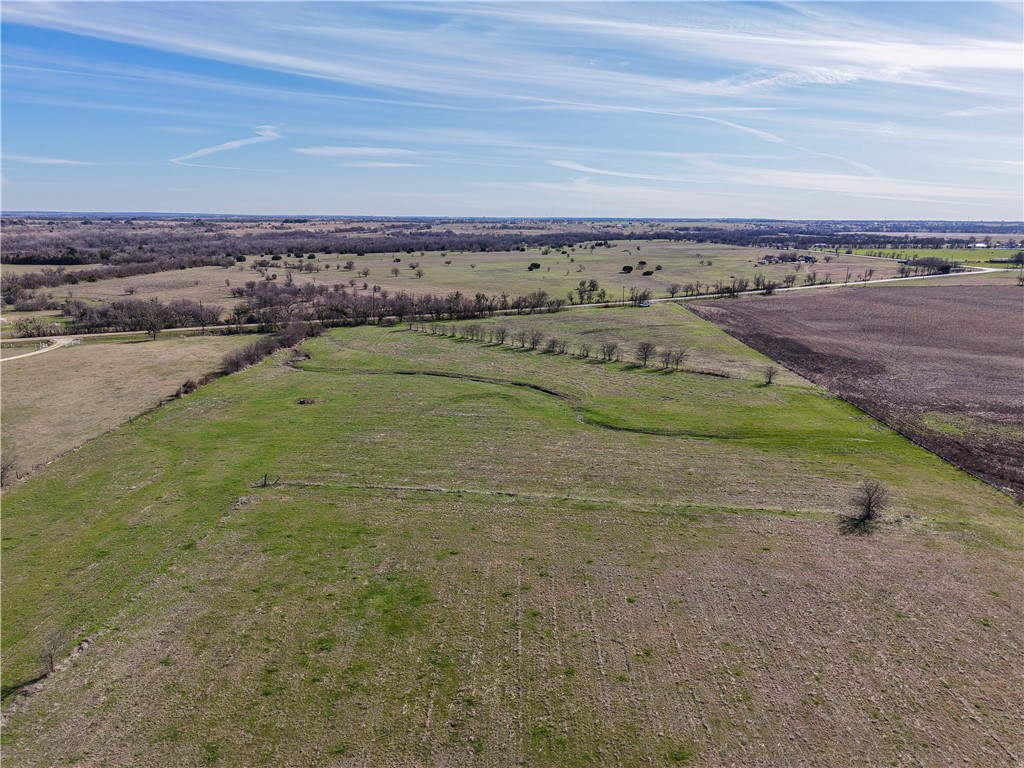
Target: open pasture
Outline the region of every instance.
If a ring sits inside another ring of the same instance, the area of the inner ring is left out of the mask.
[[[1020,496],[1024,494],[1024,472],[1019,461],[1024,452],[1024,403],[1019,385],[1024,378],[1024,341],[1019,330],[1024,316],[1020,288],[1015,285],[942,285],[867,287],[826,293],[806,292],[693,305],[694,311],[726,328],[731,334],[903,431],[943,457]]]
[[[1002,266],[998,263],[992,263],[991,259],[999,259],[1012,258],[1017,249],[990,248],[986,249],[857,249],[854,253],[901,260],[931,258],[938,258],[949,261],[954,261],[967,264]]]
[[[4,685],[30,680],[40,673],[40,650],[56,642],[62,654],[88,636],[88,647],[28,696],[9,696],[2,754],[7,764],[196,765],[834,765],[838,754],[849,762],[1013,765],[1017,760],[1021,521],[1011,501],[800,378],[764,388],[751,375],[766,360],[706,325],[703,355],[724,354],[732,378],[582,360],[390,328],[339,329],[303,345],[308,357],[279,356],[154,411],[72,453],[5,495],[4,558]],[[835,516],[862,477],[882,478],[895,495],[887,521],[872,537],[840,536]],[[666,307],[646,315],[637,310],[592,310],[599,323],[624,326],[623,337],[641,332],[639,318],[659,318],[665,341],[693,337],[700,322],[681,309]],[[521,321],[549,323],[560,316],[534,316]]]
[[[313,263],[319,272],[290,271],[296,284],[311,282],[330,285],[376,285],[393,292],[446,294],[455,291],[515,296],[543,290],[554,298],[566,299],[582,280],[597,280],[609,300],[627,298],[631,289],[650,289],[656,297],[669,296],[672,284],[680,294],[687,283],[698,284],[705,293],[716,281],[730,282],[734,276],[752,281],[758,272],[779,283],[788,274],[795,274],[799,286],[810,269],[816,272],[819,280],[843,282],[849,272],[851,281],[873,269],[873,279],[897,275],[897,263],[855,256],[827,254],[831,263],[757,265],[762,256],[775,250],[710,244],[676,243],[661,241],[614,241],[611,248],[582,246],[562,252],[556,249],[503,252],[397,253],[356,255],[316,254],[314,260],[291,258],[268,262],[267,275],[279,281],[287,279],[285,264],[296,266]],[[252,268],[258,257],[248,256],[247,261],[230,268],[203,267],[63,286],[52,291],[56,298],[72,297],[88,301],[109,301],[130,296],[143,299],[192,299],[229,308],[240,300],[231,296],[230,287],[265,278]],[[621,271],[625,265],[635,268],[629,275]],[[351,270],[343,269],[348,260],[355,264]],[[540,269],[528,270],[531,263],[541,264]],[[414,264],[423,272],[418,278]],[[654,274],[645,277],[645,269]]]
[[[26,472],[114,428],[173,395],[186,378],[197,379],[219,368],[224,353],[254,340],[252,336],[199,336],[175,337],[166,334],[155,341],[98,339],[3,363],[2,435],[4,456],[14,460],[17,471]],[[4,350],[4,357],[35,350],[32,343]]]

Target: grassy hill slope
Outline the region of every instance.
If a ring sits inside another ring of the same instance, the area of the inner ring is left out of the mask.
[[[797,377],[760,387],[761,357],[676,306],[515,319],[567,334],[612,327],[627,341],[655,323],[665,339],[689,340],[700,369],[728,371],[729,378],[575,359],[385,328],[345,329],[306,343],[309,359],[277,358],[222,380],[90,443],[5,494],[3,540],[3,685],[13,687],[40,675],[47,646],[64,656],[84,637],[89,646],[26,696],[7,691],[3,754],[8,765],[638,765],[968,763],[1010,766],[1018,755],[1021,515],[1011,501]],[[861,477],[880,477],[894,490],[890,520],[871,536],[840,536],[835,516]]]

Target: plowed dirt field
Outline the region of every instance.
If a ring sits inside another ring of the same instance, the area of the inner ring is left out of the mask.
[[[710,302],[693,307],[696,313],[803,376],[826,387],[905,434],[937,454],[990,483],[1024,498],[1024,400],[1021,389],[1024,381],[1024,290],[1015,286],[945,286],[867,287],[844,290],[795,292],[770,298],[758,297]]]

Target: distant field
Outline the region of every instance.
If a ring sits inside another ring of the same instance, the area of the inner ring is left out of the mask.
[[[900,249],[896,250],[858,249],[854,252],[860,254],[877,256],[896,259],[940,258],[945,260],[976,264],[989,264],[992,258],[1010,258],[1016,253],[1017,249],[1005,249],[991,248],[989,249]],[[998,262],[993,266],[999,266]]]
[[[766,388],[755,377],[767,360],[676,306],[521,318],[550,332],[642,338],[699,347],[702,367],[730,372],[730,378],[596,362],[387,328],[340,329],[304,345],[309,359],[279,356],[138,419],[71,454],[5,494],[3,539],[4,685],[11,686],[39,675],[41,648],[93,638],[83,654],[8,709],[3,744],[4,765],[483,765],[830,765],[936,764],[1013,766],[1022,700],[1019,684],[1022,522],[1015,504],[829,394],[795,377]],[[862,477],[882,478],[894,491],[888,522],[870,537],[840,536],[835,517]]]
[[[612,300],[623,297],[632,288],[652,290],[656,296],[668,296],[670,285],[699,282],[705,291],[714,281],[745,277],[752,281],[759,272],[777,281],[796,271],[799,285],[809,269],[816,271],[819,278],[842,283],[848,272],[853,280],[874,269],[873,279],[897,275],[897,264],[882,260],[842,255],[829,256],[833,261],[811,265],[756,265],[764,254],[779,252],[773,249],[657,241],[618,241],[610,248],[575,248],[564,255],[557,251],[455,253],[339,255],[317,254],[315,260],[289,259],[288,264],[316,264],[319,273],[292,272],[296,283],[378,285],[387,290],[421,294],[453,292],[521,295],[540,290],[562,299],[583,280],[596,279]],[[52,291],[57,298],[70,296],[89,301],[109,301],[127,296],[165,301],[184,298],[230,307],[239,300],[230,295],[230,288],[263,278],[251,268],[255,260],[252,256],[234,268],[207,267],[64,286]],[[282,260],[267,272],[278,280],[287,278]],[[409,266],[415,262],[424,273],[420,279]],[[625,264],[636,268],[627,276],[621,270]],[[355,268],[350,271],[341,268],[351,259]],[[541,263],[540,269],[528,271],[530,263]],[[652,270],[653,276],[643,277],[643,270]],[[398,277],[391,274],[393,268],[399,269]],[[368,268],[368,277],[358,274]]]
[[[173,338],[164,336],[155,341],[92,341],[3,364],[2,434],[4,455],[15,460],[18,470],[25,472],[119,425],[172,395],[187,378],[197,378],[218,368],[221,359],[226,352],[253,340],[251,336],[197,336]],[[16,349],[4,349],[4,357],[34,350],[33,344]]]
[[[0,274],[21,274],[34,272],[38,272],[44,269],[62,269],[69,272],[94,269],[101,265],[93,264],[61,265],[50,266],[19,264],[6,264],[0,264]]]
[[[941,456],[1024,498],[1024,399],[1020,384],[1024,381],[1023,290],[1015,285],[935,285],[930,286],[868,287],[828,293],[800,292],[774,297],[711,303],[693,307],[703,316],[718,323],[739,338],[909,434]]]

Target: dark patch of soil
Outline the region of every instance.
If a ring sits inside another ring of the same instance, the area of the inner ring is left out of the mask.
[[[824,386],[950,462],[1024,500],[1024,290],[1014,286],[884,286],[799,292],[775,296],[713,301],[690,306],[695,313],[810,380]]]

